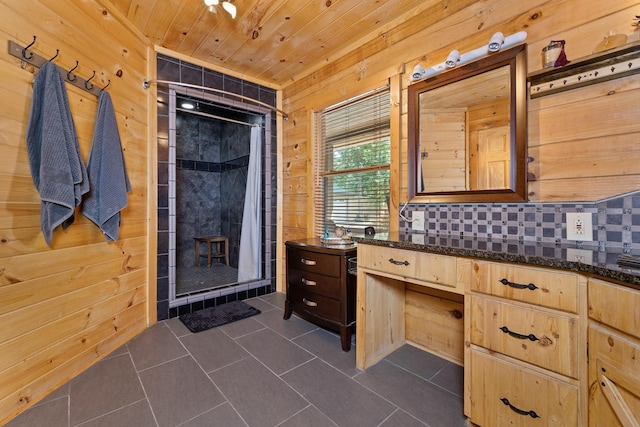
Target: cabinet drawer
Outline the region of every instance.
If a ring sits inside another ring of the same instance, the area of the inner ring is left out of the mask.
[[[578,327],[577,320],[569,316],[555,315],[548,312],[542,312],[533,308],[529,309],[498,301],[474,296],[471,300],[471,342],[480,346],[577,379],[578,375]]]
[[[358,265],[362,267],[387,273],[402,277],[415,279],[455,288],[457,275],[456,264],[456,258],[452,257],[408,250],[384,247],[363,245],[358,250]]]
[[[287,248],[287,263],[289,268],[292,268],[333,277],[340,277],[341,273],[341,257],[337,255],[333,255],[318,253],[290,248]]]
[[[555,427],[578,426],[578,388],[570,383],[566,383],[530,370],[525,366],[499,359],[474,348],[471,354],[471,420],[478,425],[486,427],[501,426],[528,426]]]
[[[588,309],[590,318],[624,332],[639,339],[640,337],[640,317],[639,313],[640,301],[640,290],[637,290],[595,279],[590,279],[588,283]]]
[[[335,299],[340,299],[341,283],[341,278],[322,275],[307,271],[292,268],[289,269],[287,279],[289,286],[297,286],[310,291],[314,293]]]
[[[577,314],[578,304],[578,278],[575,274],[547,270],[543,269],[476,261],[473,265],[473,277],[471,281],[471,289],[475,291],[562,310]]]
[[[337,322],[341,321],[340,311],[341,307],[340,301],[322,296],[296,286],[294,286],[289,288],[289,300],[292,305],[294,311],[303,311],[325,319]]]

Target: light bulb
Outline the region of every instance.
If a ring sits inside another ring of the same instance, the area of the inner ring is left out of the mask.
[[[234,5],[229,1],[223,1],[222,5],[225,10],[230,14],[233,19],[235,19],[237,11],[237,9],[235,5]]]
[[[452,68],[455,67],[460,60],[461,56],[458,50],[455,49],[451,51],[446,60],[445,63],[448,68]]]
[[[502,46],[505,40],[504,36],[502,32],[496,32],[491,38],[488,45],[488,50],[491,52],[496,52],[501,49]]]
[[[219,0],[204,0],[205,5],[208,6],[218,5],[219,4]]]

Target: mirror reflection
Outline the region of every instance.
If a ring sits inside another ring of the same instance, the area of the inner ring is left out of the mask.
[[[519,45],[408,86],[408,143],[409,198],[413,202],[493,202],[526,201],[526,45]]]

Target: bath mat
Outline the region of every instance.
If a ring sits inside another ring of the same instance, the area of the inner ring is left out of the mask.
[[[261,313],[261,311],[242,301],[236,301],[204,309],[182,315],[179,318],[191,332],[199,332],[249,317]]]

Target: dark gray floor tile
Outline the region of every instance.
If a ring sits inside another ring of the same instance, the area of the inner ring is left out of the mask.
[[[279,427],[336,427],[337,425],[315,407],[310,405],[302,411],[295,415],[278,426]]]
[[[274,309],[253,317],[259,322],[272,329],[286,338],[293,339],[318,328],[317,326],[296,316],[292,316],[287,320],[283,319],[284,310]]]
[[[352,346],[351,351],[347,352],[342,351],[340,336],[332,333],[323,329],[318,329],[314,331],[297,338],[292,341],[339,370],[352,377],[360,372],[356,367],[355,358],[355,346]]]
[[[245,300],[245,302],[262,312],[264,312],[278,308],[283,309],[283,306],[276,307],[276,306],[267,302],[259,297],[249,299]]]
[[[269,329],[264,329],[236,339],[236,341],[257,359],[278,375],[288,371],[306,362],[315,357],[315,356]]]
[[[465,426],[465,418],[463,414],[463,399],[445,391],[441,388],[393,364],[383,360],[356,377],[357,381],[392,402],[403,410],[433,427]]]
[[[115,411],[82,424],[77,427],[115,427],[113,426],[157,427],[157,424],[146,399],[127,406],[126,406]]]
[[[400,426],[405,427],[424,427],[428,425],[426,424],[408,414],[400,409],[395,412],[386,420],[379,427],[396,427]]]
[[[164,322],[169,328],[177,337],[181,337],[186,335],[193,334],[184,324],[179,318],[176,317],[165,321]]]
[[[211,373],[210,376],[242,418],[252,427],[272,427],[287,419],[309,405],[304,399],[279,378],[255,359],[251,357]]]
[[[75,378],[70,383],[70,398],[71,406],[70,415],[71,425],[75,425],[113,411],[127,405],[145,398],[144,392],[129,355],[125,354],[120,356],[105,359],[97,363]]]
[[[152,409],[160,427],[170,426],[172,427],[191,419],[223,403],[225,399],[210,380],[196,363],[191,356],[186,356],[140,372],[140,377]]]
[[[163,321],[152,326],[136,337],[127,344],[128,348],[137,370],[140,371],[178,358],[187,354],[187,352],[180,344],[178,340],[168,327]]]
[[[323,413],[340,426],[348,427],[361,426],[366,427],[378,425],[396,410],[395,406],[365,388],[334,368],[319,359],[315,359],[285,374],[282,378]]]
[[[279,292],[275,292],[265,295],[259,297],[259,298],[275,307],[279,308],[284,311],[284,306],[286,298],[286,294]]]
[[[406,344],[401,347],[386,357],[385,360],[395,364],[425,379],[429,380],[435,376],[442,368],[446,366],[449,362],[437,356],[410,345]]]
[[[219,329],[232,338],[237,338],[243,336],[261,329],[265,329],[265,326],[251,317],[244,319],[224,325],[219,327]]]
[[[237,343],[218,328],[214,328],[197,333],[185,336],[180,339],[184,345],[202,368],[206,372],[210,372],[250,356],[249,354]]]
[[[180,425],[179,427],[246,427],[247,425],[229,403],[227,402],[195,418]]]
[[[68,402],[68,398],[58,398],[32,407],[22,414],[5,425],[5,427],[32,427],[36,426],[59,427],[69,427]]]
[[[456,395],[462,397],[464,393],[464,368],[449,361],[431,380],[432,382],[446,389]]]

